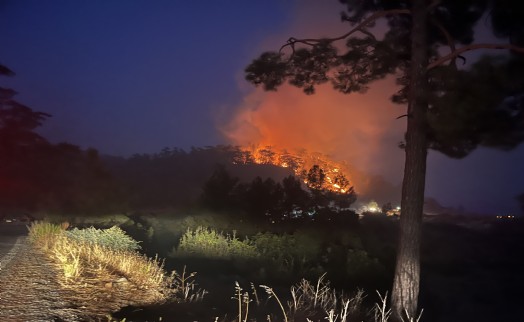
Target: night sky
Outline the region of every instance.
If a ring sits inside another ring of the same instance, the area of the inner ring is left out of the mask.
[[[277,49],[291,36],[316,36],[339,35],[348,28],[339,19],[340,6],[337,1],[291,0],[151,1],[0,0],[0,62],[15,71],[16,77],[0,79],[0,86],[12,88],[19,92],[17,100],[36,110],[53,114],[39,131],[52,142],[65,141],[85,147],[94,147],[105,154],[129,156],[135,153],[154,153],[167,146],[185,148],[222,144],[270,144],[296,148],[303,147],[333,156],[369,173],[380,174],[395,185],[401,181],[403,169],[403,152],[396,147],[403,137],[406,122],[395,117],[404,114],[404,108],[387,101],[395,89],[392,79],[382,81],[364,95],[343,95],[332,91],[328,86],[320,88],[315,96],[304,96],[299,89],[284,87],[275,93],[264,93],[243,80],[243,68],[263,51]],[[484,149],[479,149],[463,160],[454,160],[430,151],[426,193],[447,206],[462,206],[477,213],[521,213],[514,196],[524,192],[524,146],[520,147],[510,153]]]

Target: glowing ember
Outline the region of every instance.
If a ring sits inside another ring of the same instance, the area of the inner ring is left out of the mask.
[[[322,189],[344,194],[349,193],[353,191],[350,181],[343,171],[344,165],[331,160],[326,156],[319,153],[309,153],[304,150],[289,152],[284,149],[279,149],[269,146],[253,146],[251,147],[242,147],[240,153],[234,158],[234,163],[239,164],[247,164],[251,163],[262,164],[269,164],[292,169],[297,177],[299,177],[307,186],[315,188]]]

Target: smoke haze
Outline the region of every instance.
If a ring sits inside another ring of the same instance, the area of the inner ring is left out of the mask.
[[[275,92],[265,92],[259,88],[248,87],[243,100],[230,120],[220,127],[224,135],[232,144],[244,146],[257,145],[279,147],[290,151],[304,149],[310,152],[319,152],[339,161],[347,163],[350,169],[355,170],[349,174],[358,193],[368,193],[370,182],[365,175],[355,173],[380,174],[390,181],[397,183],[401,181],[403,166],[403,151],[397,147],[402,140],[406,120],[396,118],[404,113],[404,107],[392,104],[389,98],[397,90],[393,78],[375,82],[365,94],[354,93],[347,95],[334,91],[329,84],[318,86],[314,95],[305,95],[302,90],[289,85],[282,86]],[[291,36],[298,37],[322,37],[338,35],[348,30],[349,25],[340,22],[338,14],[342,8],[336,1],[332,6],[309,1],[307,5],[296,5],[295,19],[285,31],[263,42],[258,51],[254,52],[252,58],[256,58],[264,51],[277,50]],[[241,88],[246,88],[243,79],[240,84]]]
[[[316,94],[307,97],[300,89],[287,85],[280,87],[277,92],[265,92],[245,82],[243,73],[238,73],[239,86],[245,93],[243,100],[235,109],[235,113],[226,121],[219,121],[222,132],[232,144],[245,145],[269,145],[290,150],[304,148],[310,151],[323,153],[338,161],[346,161],[350,170],[348,174],[360,196],[359,200],[374,198],[379,202],[397,202],[400,197],[400,185],[403,173],[404,152],[397,145],[403,140],[405,128],[405,118],[395,119],[405,113],[405,107],[392,104],[389,99],[397,89],[392,78],[372,83],[367,93],[344,95],[335,91],[328,85],[318,87]],[[436,152],[430,151],[428,158],[428,169],[426,181],[426,195],[435,197],[444,205],[456,207],[464,205],[469,210],[480,213],[496,212],[501,210],[513,212],[519,208],[513,197],[521,192],[522,172],[518,172],[511,162],[524,157],[524,149],[521,147],[510,153],[480,148],[463,160],[450,159]],[[265,51],[276,51],[289,38],[338,36],[347,32],[349,25],[340,22],[338,14],[343,8],[338,2],[314,1],[295,1],[295,11],[291,14],[288,27],[251,49],[245,65]],[[472,189],[470,184],[482,179],[483,183]],[[380,35],[382,23],[378,21],[376,29]],[[478,32],[477,38],[483,40],[483,32]],[[492,168],[494,163],[508,166]]]

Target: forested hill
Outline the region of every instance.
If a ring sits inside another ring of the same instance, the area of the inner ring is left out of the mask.
[[[270,178],[276,181],[280,181],[285,177],[293,174],[291,170],[271,165],[259,165],[255,164],[237,165],[232,162],[233,158],[238,151],[237,147],[227,146],[209,146],[201,148],[192,148],[188,151],[176,148],[164,148],[161,152],[153,154],[136,154],[128,158],[109,156],[101,157],[104,166],[116,181],[120,183],[125,193],[128,204],[134,208],[159,208],[192,204],[198,200],[203,191],[203,186],[217,168],[222,166],[233,178],[237,178],[239,182],[251,182],[255,177]]]

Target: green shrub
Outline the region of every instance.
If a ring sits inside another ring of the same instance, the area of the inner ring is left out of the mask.
[[[256,234],[253,238],[254,244],[262,259],[272,264],[272,269],[282,273],[291,274],[289,273],[306,274],[314,266],[314,262],[318,259],[320,252],[320,243],[307,234],[298,232],[294,234],[286,234],[280,235],[268,232]]]
[[[236,237],[235,232],[232,236],[220,233],[213,229],[201,227],[201,226],[192,231],[189,227],[186,232],[182,237],[179,245],[173,255],[179,255],[203,257],[219,259],[248,259],[257,258],[259,255],[253,243],[248,239],[240,240]]]
[[[352,277],[361,277],[364,275],[372,275],[377,274],[384,269],[377,259],[370,256],[366,251],[362,250],[358,250],[350,249],[347,253],[346,264],[347,270],[347,274]]]
[[[83,242],[104,247],[118,251],[136,251],[142,248],[139,244],[140,243],[127,235],[123,230],[116,226],[114,226],[108,229],[98,229],[91,227],[84,229],[79,229],[75,228],[72,230],[66,232],[67,237],[78,242]]]

